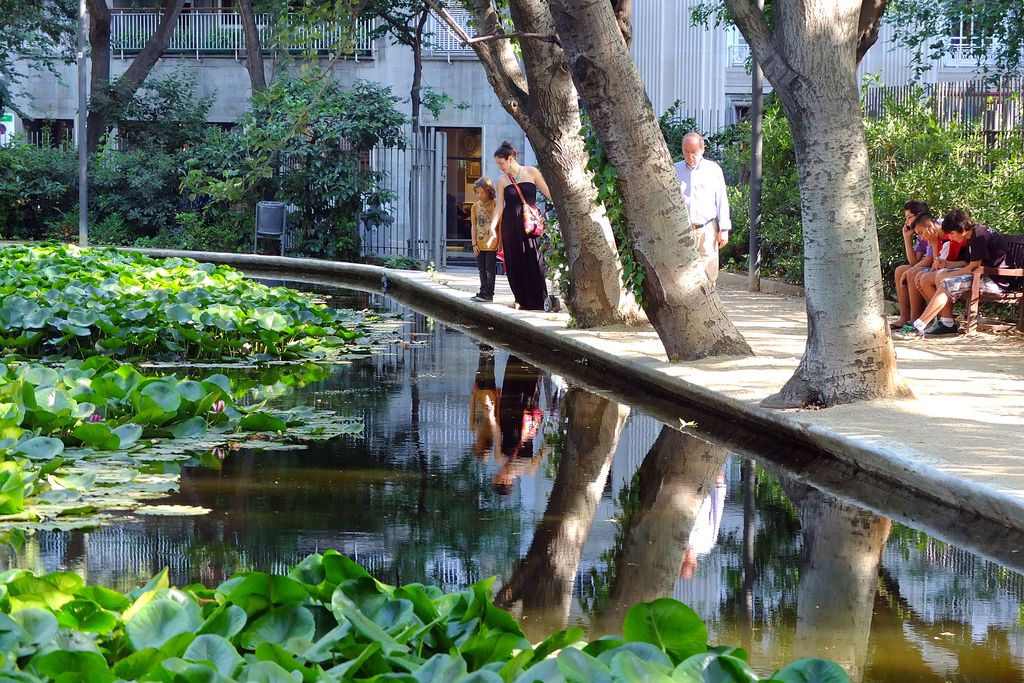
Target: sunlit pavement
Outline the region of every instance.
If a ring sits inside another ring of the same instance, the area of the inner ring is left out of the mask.
[[[788,412],[788,417],[828,428],[846,436],[884,445],[913,462],[929,465],[951,475],[961,477],[1024,501],[1024,354],[1024,335],[1011,332],[918,341],[895,341],[900,372],[913,391],[916,399],[865,402],[822,410]],[[653,328],[617,326],[586,330],[567,329],[568,314],[518,311],[508,307],[513,300],[505,278],[499,275],[494,303],[482,304],[643,365],[753,404],[779,389],[794,371],[803,352],[806,333],[804,300],[798,296],[747,293],[745,278],[725,276],[719,283],[720,294],[730,317],[756,352],[755,358],[728,357],[669,364]],[[457,268],[437,274],[402,272],[468,299],[479,287],[476,269]]]

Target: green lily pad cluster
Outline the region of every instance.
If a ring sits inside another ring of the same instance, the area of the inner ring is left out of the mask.
[[[410,584],[397,588],[380,583],[357,564],[333,550],[307,557],[286,576],[261,573],[242,573],[212,589],[197,584],[178,589],[170,587],[166,570],[129,595],[86,584],[77,574],[58,572],[39,576],[21,569],[0,574],[0,676],[3,680],[107,683],[117,680],[197,683],[339,681],[378,681],[468,683],[611,683],[616,682],[745,683],[765,680],[780,683],[848,683],[849,678],[837,664],[817,659],[799,660],[763,680],[749,667],[742,649],[707,646],[707,629],[693,610],[669,598],[636,605],[626,615],[622,636],[583,641],[581,628],[556,632],[537,645],[530,644],[514,619],[492,603],[493,578],[449,595],[434,587]]]
[[[177,258],[157,260],[139,254],[107,249],[86,249],[64,244],[10,246],[0,249],[0,349],[33,357],[53,356],[82,358],[99,355],[129,359],[138,358],[191,361],[237,359],[261,361],[312,358],[349,349],[360,333],[351,313],[328,308],[304,294],[282,287],[269,287],[247,279],[236,269]]]
[[[73,528],[97,526],[111,510],[134,510],[141,514],[168,514],[164,509],[144,505],[145,500],[178,490],[178,474],[153,465],[186,461],[197,452],[209,452],[241,442],[263,445],[289,439],[317,440],[361,430],[361,423],[301,406],[284,411],[265,410],[266,400],[248,406],[236,400],[236,392],[227,376],[216,373],[197,380],[175,376],[145,376],[134,368],[101,356],[72,361],[59,368],[17,361],[0,365],[0,524],[5,528]]]

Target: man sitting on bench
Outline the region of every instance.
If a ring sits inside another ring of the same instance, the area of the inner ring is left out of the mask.
[[[974,271],[982,267],[1018,267],[1007,262],[1007,244],[1003,235],[981,224],[976,223],[965,211],[954,209],[944,218],[941,228],[952,240],[967,245],[967,255],[959,257],[968,261],[966,266],[939,273],[939,286],[919,318],[913,322],[914,332],[900,336],[909,337],[955,335],[958,331],[953,315],[953,304],[966,292],[970,292]],[[1000,293],[1007,290],[1011,283],[1006,278],[985,275],[980,280],[981,293]],[[938,314],[939,319],[934,327],[927,328]]]

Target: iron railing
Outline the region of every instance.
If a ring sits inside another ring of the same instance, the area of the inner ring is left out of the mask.
[[[280,41],[270,14],[256,14],[256,23],[263,52],[279,49],[297,52],[310,51],[321,53],[338,52],[356,58],[373,56],[375,42],[370,38],[373,25],[371,21],[360,21],[352,31],[343,23],[331,23],[312,26],[295,25],[288,33],[287,42]],[[242,56],[246,48],[244,32],[240,15],[233,11],[191,10],[180,14],[166,52],[170,54],[193,54],[198,58],[204,55],[227,55]],[[140,52],[155,32],[163,16],[163,12],[113,11],[111,17],[111,49],[122,57]]]

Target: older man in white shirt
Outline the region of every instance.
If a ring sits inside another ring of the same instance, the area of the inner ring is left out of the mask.
[[[727,245],[731,224],[724,174],[718,164],[702,157],[706,146],[700,133],[691,131],[683,139],[682,147],[684,160],[674,165],[680,181],[680,186],[688,211],[692,227],[697,233],[697,245],[710,280],[715,283],[719,269],[719,249]]]

